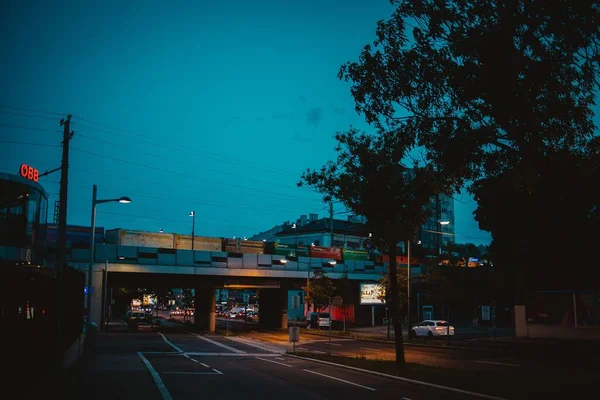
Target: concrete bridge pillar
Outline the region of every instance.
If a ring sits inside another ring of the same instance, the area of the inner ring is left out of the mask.
[[[259,325],[265,328],[272,329],[287,329],[287,300],[288,302],[287,296],[288,290],[283,289],[260,289],[258,294],[259,310]]]
[[[194,323],[197,329],[206,331],[215,332],[216,326],[216,303],[215,290],[212,288],[207,288],[203,287],[195,289],[195,308]]]

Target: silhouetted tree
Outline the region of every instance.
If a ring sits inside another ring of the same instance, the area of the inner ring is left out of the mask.
[[[513,273],[522,283],[514,297],[522,299],[526,281],[533,282],[563,267],[570,249],[579,254],[587,253],[599,226],[598,195],[590,182],[599,182],[598,146],[592,109],[599,83],[600,45],[600,5],[598,1],[553,1],[521,0],[492,2],[488,0],[457,1],[421,0],[397,0],[391,19],[377,23],[377,40],[362,51],[358,61],[345,64],[340,70],[339,78],[350,81],[357,111],[382,132],[395,132],[406,143],[421,146],[427,163],[432,163],[441,176],[452,177],[457,190],[466,185],[479,203],[475,216],[481,228],[490,231],[493,237],[492,252],[508,274]],[[590,282],[589,270],[573,273],[575,283],[584,284]],[[553,243],[564,243],[553,252],[546,248]],[[545,244],[547,257],[539,257]]]
[[[306,171],[298,185],[305,184],[315,188],[324,195],[324,200],[327,204],[332,198],[338,199],[349,211],[366,218],[366,227],[372,234],[371,241],[380,251],[389,255],[390,302],[391,314],[393,318],[396,344],[396,362],[401,365],[405,363],[399,312],[396,263],[397,245],[400,241],[413,239],[420,226],[426,221],[430,211],[430,198],[444,187],[431,168],[424,168],[415,163],[410,169],[403,164],[411,148],[404,141],[403,136],[390,132],[382,132],[376,135],[368,135],[353,128],[346,132],[338,132],[335,136],[338,143],[336,147],[337,155],[336,161],[330,161],[317,171]]]
[[[333,295],[336,289],[336,288],[332,280],[321,271],[314,271],[314,277],[308,281],[306,285],[301,288],[306,292],[305,301],[310,304],[314,305],[316,309],[320,310],[329,304],[330,299]]]

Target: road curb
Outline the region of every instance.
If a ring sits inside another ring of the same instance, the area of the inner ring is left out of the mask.
[[[426,348],[446,349],[455,350],[478,351],[489,351],[512,352],[517,351],[513,349],[499,348],[477,348],[469,347],[449,346],[437,345],[414,343],[403,341],[405,346],[421,347]],[[336,338],[357,340],[361,341],[381,343],[390,344],[395,344],[395,342],[381,339],[367,338],[360,338],[351,336],[335,335],[331,335],[332,338]],[[302,333],[315,336],[329,337],[329,335],[311,332],[302,332]]]
[[[429,387],[445,390],[490,400],[506,400],[508,399],[484,394],[451,387],[402,377],[379,372],[346,365],[312,358],[299,356],[287,353],[284,356],[321,363],[327,365],[331,365],[360,372],[367,373],[393,379],[413,384]]]

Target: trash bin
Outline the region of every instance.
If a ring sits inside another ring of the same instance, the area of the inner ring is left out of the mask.
[[[289,330],[289,340],[292,344],[293,347],[291,351],[295,353],[295,343],[299,341],[300,329],[299,327],[290,327]]]
[[[292,342],[297,342],[299,341],[300,329],[299,327],[290,327],[289,330],[289,341]]]

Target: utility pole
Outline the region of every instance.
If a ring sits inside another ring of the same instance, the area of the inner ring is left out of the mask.
[[[411,309],[411,241],[410,238],[407,242],[407,295],[408,293],[407,300],[407,314],[408,324],[407,328],[409,341],[410,340],[412,328]]]
[[[62,295],[63,289],[63,278],[64,266],[66,258],[66,233],[67,211],[68,176],[69,154],[69,142],[73,135],[70,129],[70,125],[71,115],[69,114],[66,119],[61,119],[60,124],[63,128],[61,171],[59,202],[58,232],[57,245],[57,249],[55,265],[56,279],[57,300],[56,319],[56,328],[57,363],[59,368],[61,368],[65,350],[62,342],[63,332],[63,299]]]
[[[333,202],[331,199],[330,204],[330,247],[333,247],[334,235],[333,216]]]
[[[436,231],[439,227],[441,232],[441,230],[440,225],[439,225],[441,218],[441,211],[440,198],[439,194],[436,194],[435,204],[436,208],[436,225],[435,223],[436,229]],[[441,255],[442,251],[442,241],[441,234],[436,235],[437,239],[438,255]]]
[[[61,175],[59,201],[58,236],[57,241],[56,272],[58,280],[62,280],[63,271],[66,255],[66,233],[67,211],[68,177],[69,153],[69,143],[74,133],[70,131],[70,125],[71,115],[69,114],[66,119],[61,119],[60,124],[63,128],[62,154],[61,169]]]

